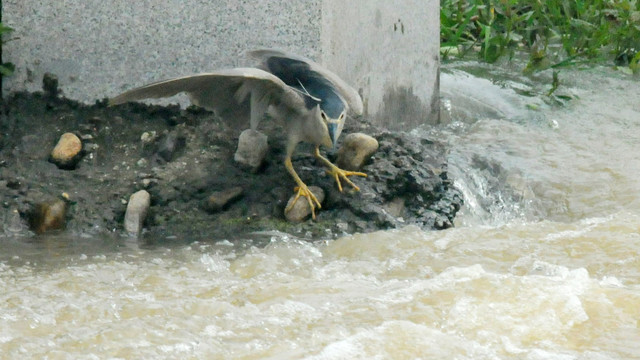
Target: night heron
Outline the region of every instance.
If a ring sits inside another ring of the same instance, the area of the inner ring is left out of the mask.
[[[314,220],[316,207],[321,208],[320,202],[294,170],[291,158],[297,144],[302,141],[315,145],[315,156],[328,167],[328,172],[335,180],[340,191],[342,191],[341,178],[356,190],[360,189],[347,177],[354,175],[367,177],[365,173],[342,170],[320,154],[319,146],[334,147],[342,130],[348,110],[357,115],[362,114],[363,108],[362,101],[358,93],[335,74],[309,59],[277,50],[257,50],[248,54],[261,61],[257,68],[234,68],[162,81],[128,91],[110,100],[110,106],[140,99],[169,97],[182,92],[188,94],[192,103],[213,111],[227,121],[250,121],[250,127],[255,130],[267,113],[271,118],[283,120],[287,135],[286,154],[284,164],[296,183],[297,195],[284,212],[289,211],[302,195],[308,200]]]

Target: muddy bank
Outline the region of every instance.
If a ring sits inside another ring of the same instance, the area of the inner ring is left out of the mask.
[[[65,192],[68,198],[66,218],[63,231],[76,235],[124,234],[124,215],[130,195],[144,188],[152,197],[142,236],[145,241],[161,242],[165,239],[198,240],[232,239],[257,231],[276,230],[311,238],[327,238],[345,233],[364,232],[412,224],[428,229],[449,228],[463,200],[447,176],[446,149],[436,141],[400,133],[390,133],[375,128],[362,119],[348,119],[343,134],[362,132],[377,138],[380,148],[362,169],[369,177],[352,179],[362,190],[354,193],[347,185],[342,194],[316,158],[310,145],[299,144],[292,163],[304,182],[324,189],[326,196],[315,222],[309,219],[301,223],[290,223],[284,219],[284,209],[295,184],[283,166],[284,135],[277,123],[262,121],[261,131],[269,136],[269,148],[266,161],[256,173],[248,171],[233,160],[239,134],[244,126],[231,127],[221,121],[212,113],[196,108],[163,107],[138,104],[108,107],[104,101],[89,107],[48,93],[18,93],[7,98],[1,103],[0,136],[0,233],[10,235],[32,235],[34,211],[41,203],[55,201]],[[75,166],[64,169],[50,161],[50,154],[62,134],[69,131],[82,140],[81,158]],[[206,203],[212,194],[226,191],[236,192],[228,204],[215,209]]]

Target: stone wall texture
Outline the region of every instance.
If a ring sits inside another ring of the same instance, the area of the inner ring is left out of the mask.
[[[129,1],[74,0],[56,1],[24,0],[2,0],[2,19],[5,24],[14,28],[13,40],[3,46],[3,60],[16,64],[16,74],[3,79],[3,93],[25,90],[36,91],[41,89],[43,73],[57,74],[64,96],[87,103],[113,96],[127,89],[162,79],[209,71],[221,68],[252,65],[244,55],[247,50],[263,47],[273,47],[287,50],[315,59],[344,78],[362,94],[365,105],[365,115],[378,124],[384,124],[392,129],[407,129],[426,122],[438,122],[438,101],[439,1],[337,0],[151,0]]]

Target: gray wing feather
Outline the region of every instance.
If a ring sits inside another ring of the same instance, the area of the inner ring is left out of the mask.
[[[213,111],[223,118],[236,121],[251,118],[251,128],[256,127],[270,104],[283,105],[294,109],[303,106],[303,101],[298,93],[275,76],[262,70],[253,68],[237,68],[189,76],[167,80],[154,83],[130,90],[113,98],[109,102],[110,106],[144,99],[169,97],[182,92],[187,93],[192,103]]]
[[[350,86],[336,74],[325,68],[321,65],[307,58],[284,51],[273,49],[259,49],[248,53],[249,56],[263,61],[262,66],[266,66],[266,61],[272,57],[283,57],[308,63],[311,69],[324,77],[334,85],[342,98],[346,101],[351,111],[357,115],[361,115],[363,112],[363,105],[362,100],[357,91]]]

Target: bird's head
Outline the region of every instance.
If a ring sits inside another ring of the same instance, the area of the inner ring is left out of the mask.
[[[304,97],[306,108],[312,112],[312,115],[315,119],[314,123],[315,139],[317,144],[330,148],[335,148],[337,142],[343,128],[348,108],[347,103],[333,83],[315,73],[309,74],[299,74],[301,78],[297,78],[299,85],[297,89]]]
[[[319,126],[322,134],[320,141],[321,145],[326,147],[335,149],[339,137],[343,128],[346,116],[346,109],[338,110],[334,109],[330,109],[328,110],[320,105],[317,105],[315,113],[316,122]]]

